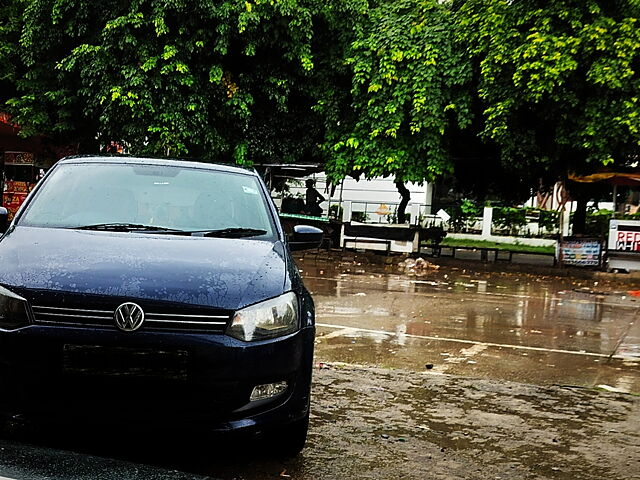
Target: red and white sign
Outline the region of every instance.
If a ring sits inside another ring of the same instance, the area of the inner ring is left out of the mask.
[[[608,244],[608,250],[628,252],[640,252],[640,221],[632,220],[612,220],[610,226]]]
[[[624,231],[618,231],[616,235],[616,246],[615,250],[626,251],[640,251],[640,232]]]

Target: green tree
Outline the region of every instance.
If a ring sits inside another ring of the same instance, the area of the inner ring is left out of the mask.
[[[463,190],[484,195],[491,190],[511,199],[525,194],[542,180],[547,185],[565,177],[568,171],[586,172],[636,161],[640,147],[640,55],[639,2],[633,0],[338,0],[330,2],[311,0],[145,0],[92,2],[88,0],[9,0],[0,14],[0,63],[11,110],[25,134],[42,133],[78,143],[85,152],[114,141],[126,142],[134,153],[192,155],[212,159],[234,159],[239,163],[267,161],[324,161],[330,178],[392,176],[398,182],[431,180],[454,174]]]
[[[329,126],[324,147],[328,157],[327,172],[336,179],[346,175],[393,176],[399,181],[418,181],[431,180],[451,170],[449,154],[450,131],[455,127],[463,128],[470,123],[470,90],[471,68],[453,33],[453,20],[450,9],[436,1],[410,0],[384,1],[364,14],[361,25],[354,32],[355,38],[346,54],[346,63],[350,70],[350,97],[347,101],[349,109],[338,122]]]
[[[87,0],[24,0],[25,4],[19,48],[23,74],[16,79],[19,95],[8,102],[25,135],[37,132],[78,140],[89,152],[112,141],[124,142],[136,153],[191,155],[212,159],[234,159],[241,164],[251,161],[291,161],[318,156],[317,144],[322,140],[323,116],[313,110],[322,81],[313,79],[315,55],[326,65],[333,64],[321,49],[315,47],[314,24],[327,39],[331,37],[331,18],[341,18],[344,23],[358,1],[322,3],[311,0],[147,0],[94,2]]]
[[[634,0],[559,0],[552,2],[541,0],[454,0],[452,5],[458,34],[474,64],[474,74],[482,123],[479,133],[483,139],[496,144],[505,169],[528,178],[541,178],[548,184],[567,177],[567,171],[592,172],[606,166],[615,167],[636,161],[640,147],[640,4]],[[584,212],[587,196],[576,189],[576,194]]]
[[[10,98],[16,93],[15,86],[15,79],[17,74],[18,56],[16,46],[19,40],[20,34],[20,24],[21,12],[24,7],[22,0],[0,0],[0,105]]]
[[[435,0],[390,0],[379,2],[363,12],[359,22],[350,32],[354,38],[344,53],[346,71],[342,71],[343,89],[335,93],[328,102],[319,104],[322,112],[326,104],[333,106],[333,116],[326,126],[324,148],[327,172],[335,181],[349,175],[356,177],[393,176],[402,199],[398,209],[398,220],[403,223],[405,216],[404,209],[411,197],[403,182],[433,180],[452,170],[450,155],[451,133],[468,125],[471,119],[469,106],[470,64],[464,57],[453,33],[453,22],[450,9]]]

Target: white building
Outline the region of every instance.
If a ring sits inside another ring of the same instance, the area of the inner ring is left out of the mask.
[[[316,181],[316,188],[327,200],[320,205],[327,216],[331,205],[338,205],[346,200],[352,202],[352,212],[355,213],[354,220],[360,219],[375,223],[390,223],[394,216],[401,199],[393,177],[356,180],[350,177],[345,178],[343,182],[337,186],[332,196],[327,188],[327,177],[322,173],[309,176]],[[433,201],[433,185],[428,183],[421,184],[407,183],[406,187],[410,192],[411,198],[406,210],[407,213],[420,211],[420,215],[430,214]],[[306,188],[304,182],[306,178],[296,181],[289,181],[290,195],[304,198]],[[276,203],[280,203],[279,198]]]

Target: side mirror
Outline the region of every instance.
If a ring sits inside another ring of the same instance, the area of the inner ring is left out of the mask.
[[[320,229],[312,226],[304,225],[296,225],[292,236],[289,242],[290,250],[295,251],[318,248],[322,242],[324,232]]]
[[[9,225],[9,213],[7,209],[3,207],[0,207],[0,234],[5,233]]]

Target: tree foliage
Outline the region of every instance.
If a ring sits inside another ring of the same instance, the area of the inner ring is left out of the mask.
[[[640,1],[627,0],[332,0],[143,0],[94,2],[87,0],[5,0],[0,15],[0,61],[3,98],[26,134],[41,133],[79,143],[86,152],[115,141],[127,143],[133,153],[188,155],[245,162],[324,161],[330,177],[391,175],[401,182],[431,180],[453,173],[464,186],[485,194],[490,183],[498,190],[526,193],[542,179],[550,184],[570,170],[589,171],[608,165],[627,164],[637,160],[640,142]]]
[[[19,40],[21,24],[20,25],[21,13],[24,7],[21,0],[0,0],[0,105],[13,96],[16,92],[15,87],[16,69],[19,62],[16,46]]]
[[[26,135],[35,131],[91,140],[91,133],[103,145],[113,141],[125,141],[135,153],[189,154],[212,158],[234,158],[239,162],[266,160],[290,161],[314,154],[321,123],[311,109],[314,102],[307,87],[314,65],[312,50],[314,20],[330,13],[336,8],[313,1],[295,0],[147,0],[94,2],[89,0],[25,0],[28,5],[24,15],[20,48],[25,74],[17,81],[21,95],[9,102]]]
[[[451,11],[436,1],[410,0],[384,1],[368,11],[347,52],[346,63],[350,70],[350,88],[349,111],[339,123],[328,130],[325,148],[329,153],[328,173],[338,178],[348,174],[371,176],[392,176],[404,181],[421,181],[434,178],[452,169],[448,154],[448,134],[453,125],[462,128],[469,124],[470,118],[469,106],[471,69],[453,35]]]
[[[640,5],[632,0],[559,0],[552,2],[540,0],[460,0],[453,3],[458,33],[474,63],[477,91],[480,99],[483,124],[480,133],[484,139],[496,142],[505,166],[528,175],[548,176],[552,183],[568,169],[580,171],[592,170],[614,163],[623,164],[637,156],[640,144]]]

